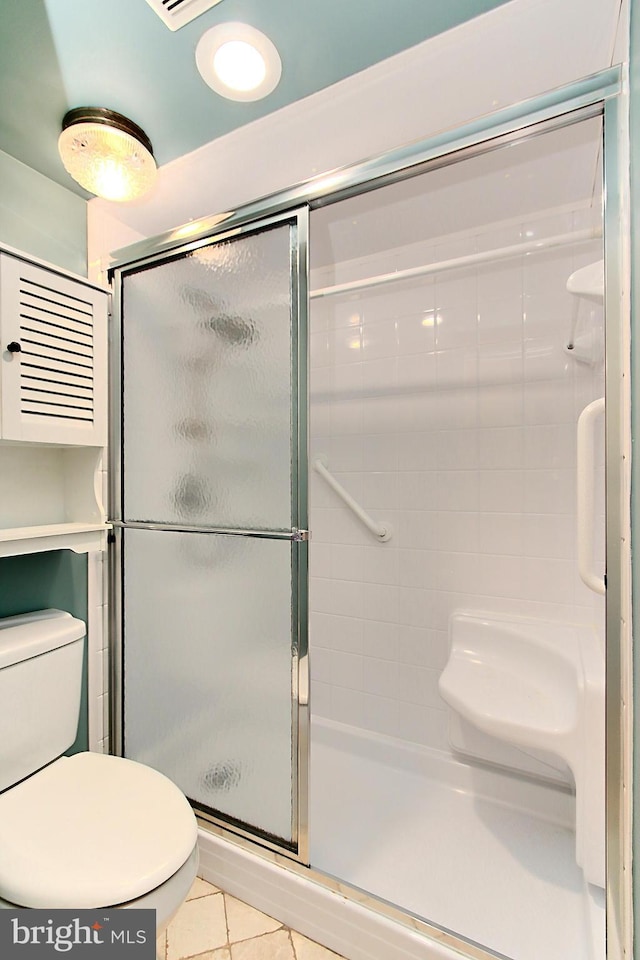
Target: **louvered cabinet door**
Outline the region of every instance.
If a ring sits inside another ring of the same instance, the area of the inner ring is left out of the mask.
[[[106,442],[107,295],[101,291],[0,253],[0,334],[2,341],[0,372],[1,396],[1,437],[8,440],[103,446]]]

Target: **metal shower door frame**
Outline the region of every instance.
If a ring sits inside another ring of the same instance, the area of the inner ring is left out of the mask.
[[[630,274],[628,77],[623,67],[616,66],[422,140],[325,174],[263,198],[136,243],[117,253],[113,269],[162,252],[171,253],[191,235],[195,242],[253,223],[258,218],[296,209],[302,203],[315,208],[482,153],[507,143],[534,137],[549,130],[601,114],[604,121],[604,209],[607,409],[606,414],[607,554],[607,747],[606,770],[607,794],[607,959],[617,960],[632,953],[632,926],[631,823],[633,694],[632,689],[630,513]],[[480,960],[495,956],[486,949],[317,870],[277,852],[268,853],[250,837],[234,836],[239,847],[268,859],[425,936],[428,941]],[[308,692],[300,689],[301,716],[306,726],[298,748],[308,736]],[[117,696],[121,686],[120,663],[113,657],[111,681]],[[231,839],[224,825],[211,827],[216,836]],[[120,569],[117,542],[112,553],[112,571]],[[116,609],[115,646],[118,652],[117,624],[122,613]],[[307,828],[306,818],[300,822],[301,837]]]
[[[114,528],[110,538],[110,620],[112,627],[111,660],[111,750],[123,756],[125,735],[124,704],[124,565],[123,536],[126,529],[139,529],[266,538],[291,541],[292,584],[291,635],[292,669],[292,845],[280,844],[213,814],[196,811],[198,817],[302,863],[308,863],[309,695],[308,621],[308,452],[307,425],[308,395],[308,251],[309,211],[307,206],[300,206],[294,210],[256,219],[229,230],[187,241],[167,251],[160,251],[118,266],[110,272],[113,294],[113,313],[110,331],[110,403],[111,425],[110,450],[110,522]],[[291,339],[291,514],[293,523],[290,532],[234,529],[176,524],[126,522],[123,511],[123,281],[127,273],[181,259],[200,248],[288,224],[295,228],[295,239],[290,248],[292,313]]]

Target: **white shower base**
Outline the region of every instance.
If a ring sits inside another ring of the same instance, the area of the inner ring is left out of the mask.
[[[586,885],[575,861],[574,798],[566,793],[504,774],[455,762],[445,755],[330,721],[315,719],[311,725],[310,858],[312,866],[503,955],[520,960],[604,960],[604,892]]]
[[[487,770],[456,763],[436,753],[329,721],[312,721],[312,754],[310,814],[311,873],[266,850],[258,853],[224,837],[217,828],[199,830],[200,875],[350,960],[459,960],[460,954],[436,936],[427,938],[411,921],[397,922],[377,910],[375,902],[346,887],[348,883],[516,960],[604,960],[604,892],[585,885],[574,859],[573,798],[557,790]],[[318,882],[319,870],[343,881]]]

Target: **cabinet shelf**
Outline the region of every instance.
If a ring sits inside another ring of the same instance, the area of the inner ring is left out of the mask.
[[[20,444],[7,445],[0,443],[0,556],[5,556],[58,549],[71,549],[79,552],[104,549],[104,531],[108,529],[103,503],[102,449],[86,447],[64,448]]]
[[[112,527],[108,523],[98,523],[68,522],[62,523],[0,529],[0,557],[62,549],[69,549],[81,553],[103,549],[104,534]]]

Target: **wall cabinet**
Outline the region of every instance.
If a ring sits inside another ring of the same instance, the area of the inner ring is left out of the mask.
[[[8,255],[0,253],[0,334],[2,345],[2,361],[0,367],[1,408],[0,437],[6,440],[101,446],[106,443],[107,351],[107,294],[93,287]]]
[[[81,552],[103,548],[105,529],[103,453],[107,440],[107,345],[108,291],[16,253],[1,250],[0,263],[0,556],[68,547]]]

